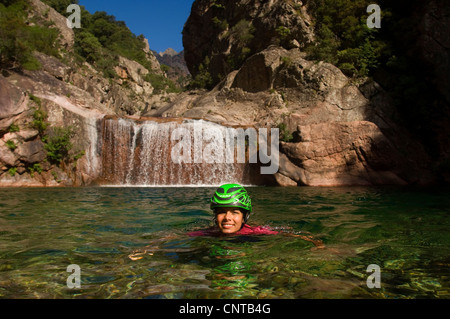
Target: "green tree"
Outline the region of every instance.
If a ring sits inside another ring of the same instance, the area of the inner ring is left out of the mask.
[[[340,43],[338,38],[330,29],[327,25],[322,25],[318,31],[318,38],[320,39],[317,44],[309,47],[305,50],[309,53],[310,58],[328,62],[336,65],[338,62],[337,54]]]
[[[203,63],[200,64],[198,68],[198,72],[197,74],[192,80],[189,85],[189,87],[194,89],[196,88],[200,88],[211,89],[213,85],[213,82],[212,77],[208,70],[209,64],[210,64],[210,60],[208,56],[206,56]]]
[[[43,135],[48,127],[47,118],[47,113],[41,109],[40,105],[40,101],[39,103],[39,108],[34,108],[33,116],[33,120],[31,124],[31,125],[34,129],[38,130],[40,136],[44,136]]]
[[[52,163],[59,165],[62,161],[70,159],[69,153],[73,146],[70,139],[75,135],[72,127],[64,128],[66,127],[52,127],[47,135],[43,137],[44,147],[47,152],[47,159]]]
[[[287,41],[288,40],[291,33],[291,30],[288,28],[284,26],[280,26],[276,28],[276,31],[279,37],[279,39],[278,40],[280,45],[284,45]]]
[[[33,51],[39,51],[49,55],[58,56],[58,37],[59,33],[56,29],[37,26],[29,26],[26,22],[28,6],[28,2],[21,0],[0,2],[0,68],[21,68],[31,70],[35,70],[40,68],[40,64],[33,55]]]
[[[83,57],[90,63],[92,63],[99,60],[101,57],[102,46],[96,37],[91,33],[87,31],[82,31],[77,33],[76,42],[75,42],[77,53]]]
[[[241,43],[240,44],[241,47],[245,46],[246,44],[254,38],[254,33],[256,30],[252,24],[248,21],[244,19],[241,19],[237,24],[233,26],[230,32],[233,35],[239,39]]]
[[[80,2],[77,0],[42,0],[43,2],[52,7],[61,14],[65,16],[67,16],[71,14],[72,13],[67,13],[67,7],[72,4],[77,4]]]
[[[27,27],[25,23],[25,3],[22,1],[5,1],[5,4],[0,3],[0,67],[13,68],[22,67],[23,65],[32,61],[34,62],[32,55],[32,48],[28,46],[24,38],[27,31]]]
[[[353,1],[345,0],[311,0],[310,7],[317,22],[316,27],[317,39],[317,43],[307,49],[310,58],[318,60],[322,60],[333,64],[337,66],[345,73],[350,76],[367,76],[378,67],[383,57],[387,55],[385,42],[377,40],[375,36],[378,31],[373,29],[369,29],[366,22],[367,16],[366,10],[371,1],[367,0],[357,0]]]

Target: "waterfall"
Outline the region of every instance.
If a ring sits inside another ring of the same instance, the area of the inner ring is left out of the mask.
[[[159,119],[137,120],[126,118],[104,118],[99,136],[101,140],[99,144],[100,163],[96,163],[100,168],[100,175],[98,183],[104,185],[137,186],[167,186],[171,185],[182,186],[213,186],[225,183],[238,183],[249,185],[257,183],[257,164],[242,163],[234,161],[234,149],[232,159],[226,160],[224,148],[227,136],[227,128],[217,124],[201,120],[175,120]]]
[[[99,141],[97,124],[99,120],[96,118],[89,117],[85,119],[86,127],[86,132],[88,139],[89,143],[88,148],[86,153],[87,165],[87,173],[92,176],[98,175],[98,170],[100,165],[98,155],[98,143]]]

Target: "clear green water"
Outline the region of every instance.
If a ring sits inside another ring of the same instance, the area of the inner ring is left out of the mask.
[[[283,236],[235,237],[225,239],[187,236],[186,232],[211,226],[208,204],[213,188],[90,188],[68,189],[0,189],[0,298],[284,298],[449,298],[450,237],[449,232],[450,197],[448,189],[361,188],[249,188],[256,211],[248,223],[252,225],[269,225],[290,232],[310,233],[325,242],[327,249],[313,250],[314,245],[298,238]],[[69,289],[66,284],[68,276],[67,267],[72,264],[81,266],[81,289]],[[369,289],[365,283],[369,274],[366,270],[371,263],[381,267],[381,288]],[[148,251],[135,260],[128,258],[134,251]]]

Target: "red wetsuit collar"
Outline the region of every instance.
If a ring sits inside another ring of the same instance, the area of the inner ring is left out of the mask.
[[[257,226],[253,227],[246,224],[237,232],[229,235],[274,235],[279,233],[279,232],[272,230],[268,227],[261,226]],[[218,230],[218,228],[217,227],[213,227],[209,229],[196,231],[188,233],[188,235],[193,237],[204,236],[210,236],[217,237],[226,235],[222,233]]]

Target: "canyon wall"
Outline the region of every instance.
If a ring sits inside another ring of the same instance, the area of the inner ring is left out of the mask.
[[[145,51],[151,61],[152,69],[147,69],[137,62],[120,56],[113,70],[115,77],[107,78],[89,63],[76,64],[73,59],[74,34],[63,24],[65,19],[40,1],[34,0],[35,14],[49,10],[47,15],[61,31],[64,52],[62,60],[35,51],[35,56],[42,67],[35,71],[3,69],[0,78],[0,186],[173,185],[207,185],[235,181],[247,184],[292,186],[391,185],[429,184],[450,179],[443,173],[448,162],[448,115],[443,111],[436,125],[437,154],[431,154],[425,139],[420,139],[406,128],[388,90],[371,78],[350,78],[330,62],[308,60],[304,48],[315,41],[314,22],[308,11],[308,1],[242,0],[233,2],[196,0],[183,32],[185,62],[192,76],[210,74],[210,88],[192,89],[177,93],[158,92],[147,79],[149,75],[166,76],[147,44]],[[278,172],[269,176],[261,176],[258,165],[176,165],[170,157],[173,146],[167,135],[190,121],[204,121],[209,128],[278,128],[280,132],[280,155]],[[448,101],[448,45],[442,32],[448,25],[448,16],[442,2],[436,0],[419,13],[418,28],[422,32],[416,44],[424,59],[434,66],[432,79],[443,98],[431,102]],[[69,128],[71,133],[66,154],[55,154],[56,137],[63,137]],[[65,160],[57,161],[59,155]]]

